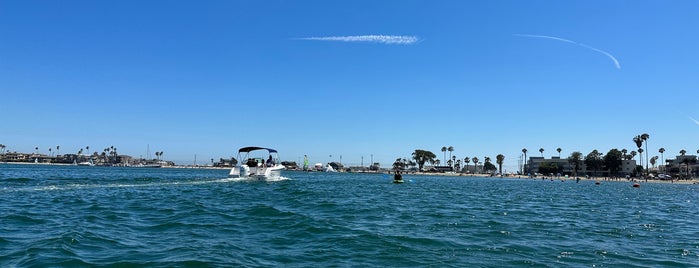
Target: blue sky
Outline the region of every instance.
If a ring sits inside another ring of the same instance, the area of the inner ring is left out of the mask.
[[[62,154],[90,145],[93,149],[116,146],[121,154],[146,155],[146,148],[164,152],[164,158],[189,165],[196,155],[201,159],[235,156],[238,147],[254,145],[278,148],[283,159],[297,161],[306,153],[312,162],[339,161],[349,165],[368,164],[371,157],[386,167],[397,157],[408,158],[415,149],[430,150],[442,158],[441,146],[454,146],[457,158],[505,155],[505,169],[515,171],[522,147],[537,155],[540,147],[548,158],[560,146],[564,157],[575,151],[633,149],[633,135],[650,133],[649,150],[654,156],[660,146],[666,148],[666,158],[682,149],[692,152],[698,149],[699,117],[695,104],[698,100],[699,68],[698,1],[203,1],[0,1],[0,142],[13,151],[43,151],[60,144]],[[394,36],[418,40],[401,44],[376,42]],[[386,35],[368,41],[356,36]]]

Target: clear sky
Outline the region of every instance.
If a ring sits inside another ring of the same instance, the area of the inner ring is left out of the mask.
[[[122,155],[145,156],[146,151],[164,151],[163,158],[187,165],[195,160],[235,156],[239,146],[266,146],[279,149],[282,159],[297,161],[307,154],[311,162],[338,161],[341,154],[344,165],[368,165],[371,157],[386,167],[397,157],[408,158],[415,149],[430,150],[442,159],[441,146],[454,146],[457,158],[505,155],[505,168],[514,172],[523,147],[533,156],[543,147],[545,157],[559,154],[554,150],[560,146],[564,158],[574,151],[634,149],[633,137],[644,132],[650,134],[648,144],[651,157],[663,146],[666,158],[684,149],[693,154],[699,147],[699,112],[696,108],[699,100],[699,1],[248,1],[0,1],[0,141],[11,151],[30,152],[60,145],[63,154],[88,146],[95,151],[114,145]]]

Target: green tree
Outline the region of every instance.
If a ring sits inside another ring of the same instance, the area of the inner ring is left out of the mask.
[[[471,159],[474,163],[474,173],[477,173],[477,169],[479,160],[477,157],[474,157]]]
[[[679,150],[681,151],[679,152],[681,156],[685,156],[686,152],[686,150],[682,149],[683,150]]]
[[[401,158],[397,158],[394,162],[393,165],[393,169],[396,170],[400,170],[405,169],[405,164],[402,160]]]
[[[496,163],[498,164],[499,168],[499,172],[502,176],[502,166],[504,162],[505,156],[501,154],[498,154],[496,157]]]
[[[622,152],[616,149],[612,149],[604,156],[603,160],[604,166],[609,170],[611,174],[617,175],[620,169],[621,169],[622,161]]]
[[[560,147],[555,150],[558,152],[559,156],[560,159],[560,154],[562,150]]]
[[[544,148],[540,148],[539,151],[541,153],[542,159],[543,157],[543,152],[545,151]]]
[[[562,167],[559,167],[556,163],[548,162],[542,162],[539,166],[538,172],[542,174],[554,174],[561,173],[562,169]]]
[[[657,159],[660,157],[656,156],[653,156],[650,160],[650,164],[651,164],[653,169],[655,169],[655,166],[657,162]]]
[[[590,168],[594,170],[594,175],[597,176],[597,172],[603,165],[602,154],[600,153],[595,149],[596,150],[591,151],[585,158],[584,162],[588,169],[589,168]]]
[[[490,162],[484,162],[483,168],[484,172],[496,171],[498,169]]]
[[[436,155],[433,153],[429,151],[417,149],[412,153],[412,158],[414,159],[417,164],[420,171],[423,171],[424,165],[427,162],[433,164],[435,161]]]
[[[577,151],[575,151],[571,153],[571,154],[568,158],[568,163],[569,161],[570,165],[574,167],[574,171],[573,175],[576,176],[577,176],[577,172],[579,169],[579,167],[582,162],[582,153]]]

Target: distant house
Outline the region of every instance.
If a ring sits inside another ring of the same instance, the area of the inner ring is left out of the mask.
[[[550,159],[535,156],[530,158],[525,166],[525,174],[530,172],[531,174],[538,173],[541,166],[554,164],[560,168],[560,174],[570,175],[574,174],[574,170],[575,166],[569,162],[567,158],[563,158],[556,156],[551,157]],[[633,174],[636,167],[636,160],[621,160],[621,166],[618,175],[623,176]],[[588,169],[584,162],[584,159],[581,159],[577,172],[578,175],[587,174],[593,175],[596,170]],[[608,170],[597,170],[597,176],[611,176]]]
[[[663,168],[664,173],[673,175],[679,177],[694,177],[699,175],[699,160],[696,155],[679,155],[672,159],[667,159],[666,164]]]

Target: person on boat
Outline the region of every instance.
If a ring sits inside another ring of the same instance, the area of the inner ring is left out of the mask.
[[[274,161],[272,157],[272,155],[270,155],[266,162],[266,165],[269,167],[274,166]]]
[[[246,163],[247,166],[250,167],[255,167],[257,166],[257,162],[253,158],[249,158]]]
[[[396,171],[394,177],[394,181],[401,181],[402,179],[402,174],[401,176],[400,171]]]

